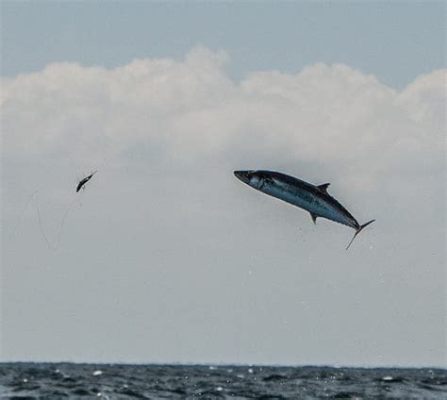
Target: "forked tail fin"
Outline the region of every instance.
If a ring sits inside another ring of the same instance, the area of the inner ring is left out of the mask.
[[[362,225],[358,228],[353,237],[346,248],[347,251],[356,237],[365,227],[369,225],[375,221],[375,219],[373,219]]]

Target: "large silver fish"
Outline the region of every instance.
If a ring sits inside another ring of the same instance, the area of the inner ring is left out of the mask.
[[[328,194],[327,190],[329,183],[322,184],[317,186],[293,177],[277,172],[261,170],[251,170],[247,171],[235,171],[234,173],[237,178],[248,185],[262,192],[277,198],[308,211],[311,215],[313,222],[316,223],[317,217],[325,218],[352,228],[356,231],[352,239],[346,248],[347,250],[355,238],[365,227],[376,220],[371,220],[362,225],[335,199]]]

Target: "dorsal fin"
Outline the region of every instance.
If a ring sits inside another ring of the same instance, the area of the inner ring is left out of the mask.
[[[322,184],[317,186],[321,191],[326,192],[327,192],[327,188],[329,187],[330,183],[324,183],[326,184]]]
[[[315,225],[316,223],[317,216],[315,214],[311,213],[310,214],[312,219],[314,223]]]

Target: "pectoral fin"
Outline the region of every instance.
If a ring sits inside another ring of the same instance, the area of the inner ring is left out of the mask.
[[[317,216],[315,214],[311,213],[310,213],[312,220],[314,223],[315,225],[316,223]]]
[[[324,192],[327,193],[327,188],[329,187],[330,183],[324,183],[326,184],[318,185],[318,187],[319,189]]]

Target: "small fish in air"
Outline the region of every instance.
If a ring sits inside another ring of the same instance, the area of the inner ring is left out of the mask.
[[[81,180],[78,184],[76,188],[76,192],[78,192],[82,189],[85,189],[85,186],[88,181],[95,175],[97,171],[94,171],[94,172]]]

